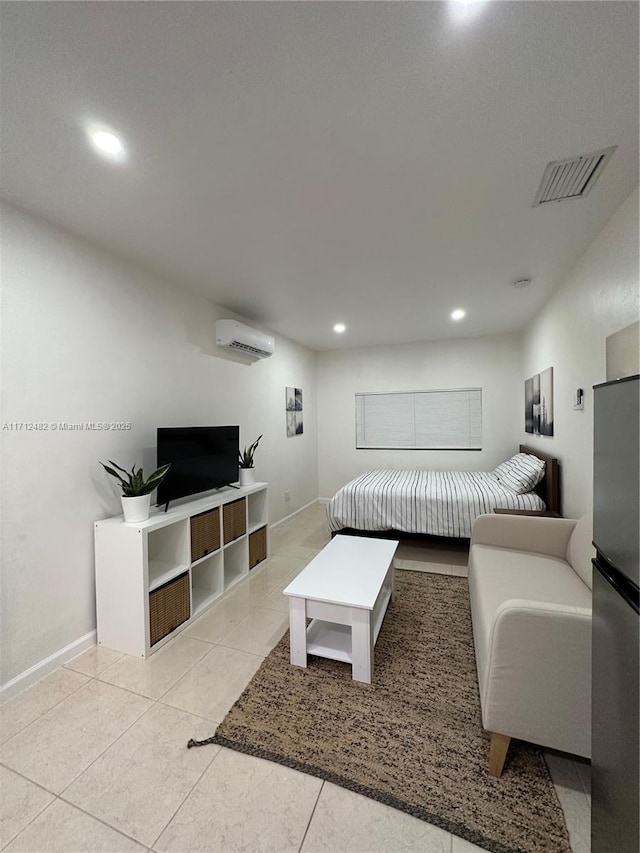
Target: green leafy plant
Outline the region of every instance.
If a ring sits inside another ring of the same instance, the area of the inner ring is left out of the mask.
[[[239,453],[239,464],[240,468],[252,468],[253,466],[254,453],[263,435],[260,435],[254,443],[245,448],[243,452]]]
[[[101,462],[100,463],[108,474],[119,480],[123,497],[137,497],[149,494],[160,484],[166,475],[170,466],[169,463],[161,467],[151,474],[149,478],[145,480],[142,467],[136,471],[135,464],[129,472],[119,466],[109,459],[110,467]],[[125,475],[123,478],[119,472]]]

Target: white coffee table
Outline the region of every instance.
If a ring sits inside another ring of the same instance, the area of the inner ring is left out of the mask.
[[[293,665],[307,667],[307,655],[311,654],[350,663],[354,680],[370,683],[373,671],[374,647],[388,605],[394,594],[394,557],[398,541],[355,536],[336,535],[332,540],[296,577],[283,591],[289,598],[290,632],[290,660]],[[307,626],[308,618],[314,620]]]

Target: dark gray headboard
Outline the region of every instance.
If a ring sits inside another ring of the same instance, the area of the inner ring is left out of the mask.
[[[560,489],[560,470],[557,458],[548,455],[528,446],[520,445],[518,450],[522,453],[527,453],[535,456],[541,459],[545,462],[545,475],[534,490],[545,502],[547,510],[561,514]]]

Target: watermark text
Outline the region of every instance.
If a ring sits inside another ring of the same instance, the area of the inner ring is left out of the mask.
[[[2,423],[2,432],[44,432],[99,431],[127,431],[132,429],[132,423],[121,421],[86,421],[78,422],[56,421],[32,421],[26,422],[15,421]]]

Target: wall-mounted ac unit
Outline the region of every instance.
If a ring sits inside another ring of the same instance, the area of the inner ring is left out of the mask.
[[[231,319],[216,320],[216,343],[218,347],[229,349],[255,360],[271,356],[274,351],[274,338],[271,336]]]

